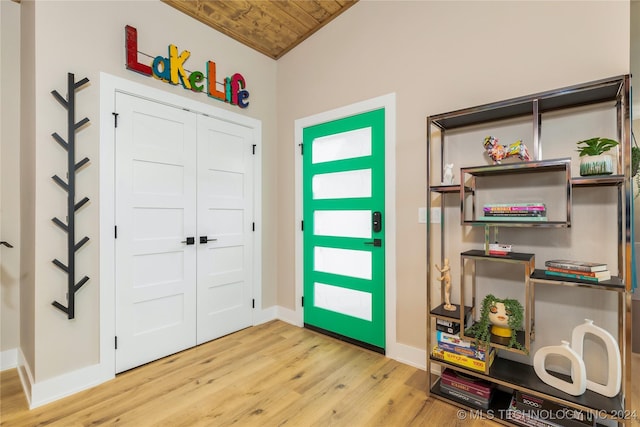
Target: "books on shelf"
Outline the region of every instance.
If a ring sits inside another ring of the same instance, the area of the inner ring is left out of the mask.
[[[551,260],[545,261],[545,265],[547,268],[552,267],[560,269],[569,270],[581,271],[588,272],[592,272],[607,271],[607,264],[603,263],[586,261],[566,260],[562,259],[555,259]]]
[[[448,386],[441,381],[440,386],[440,391],[444,394],[453,399],[459,401],[463,403],[468,404],[485,409],[489,409],[490,399],[480,398],[471,394],[467,393],[455,388]]]
[[[552,401],[519,390],[515,390],[512,402],[515,404],[515,408],[534,418],[541,418],[566,427],[593,427],[596,421],[594,415],[591,413],[568,407]]]
[[[575,270],[564,269],[553,267],[547,267],[547,271],[553,271],[561,273],[574,274],[585,276],[595,277],[603,279],[603,280],[607,280],[611,278],[611,274],[609,270],[590,272]]]
[[[446,368],[441,374],[441,385],[444,386],[461,391],[472,396],[477,399],[485,400],[488,402],[491,398],[495,389],[496,385],[488,381],[463,374],[452,369]]]
[[[508,255],[511,251],[512,253],[512,245],[505,244],[493,243],[494,244],[489,244],[489,254],[492,255],[503,255],[501,256]]]
[[[550,278],[557,278],[559,277],[576,279],[591,282],[599,282],[609,280],[611,279],[611,275],[609,271],[603,272],[597,272],[601,274],[595,276],[588,274],[583,274],[572,272],[566,272],[554,270],[545,270],[545,275],[550,276]]]
[[[532,203],[517,203],[495,204],[485,204],[483,208],[483,215],[489,217],[546,217],[546,206],[540,202],[534,202]]]
[[[478,371],[483,372],[491,366],[495,358],[496,354],[495,348],[491,347],[488,359],[486,360],[480,360],[467,356],[446,351],[442,349],[437,344],[432,350],[432,357],[455,365]]]
[[[463,355],[476,360],[484,361],[486,360],[487,352],[486,348],[478,347],[474,341],[465,340],[460,338],[459,335],[453,335],[441,331],[437,331],[437,343],[439,348],[443,350],[451,353]]]
[[[548,221],[548,218],[545,216],[540,216],[536,215],[532,216],[517,215],[493,216],[482,215],[478,217],[478,221],[510,221],[533,222],[541,222]]]
[[[450,334],[458,334],[460,331],[460,323],[454,320],[446,320],[438,318],[436,320],[436,330],[444,332]],[[471,326],[473,322],[472,321],[471,314],[469,311],[465,316],[465,328]]]

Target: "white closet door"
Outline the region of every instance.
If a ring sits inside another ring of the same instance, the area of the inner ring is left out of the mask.
[[[117,337],[116,372],[120,372],[196,345],[196,256],[197,244],[189,245],[185,243],[187,237],[196,237],[196,114],[124,94],[116,93],[116,104],[119,115],[116,131],[116,203],[115,212],[117,231],[116,246],[116,331]]]
[[[198,116],[198,298],[197,306],[198,321],[197,342],[202,343],[252,325],[252,312],[253,216],[253,130],[246,127],[205,116]]]

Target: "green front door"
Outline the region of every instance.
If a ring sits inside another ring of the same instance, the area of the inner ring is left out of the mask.
[[[383,352],[385,345],[385,233],[384,155],[385,149],[384,109],[368,112],[303,129],[303,193],[304,279],[304,321],[306,326],[326,331],[364,344]]]

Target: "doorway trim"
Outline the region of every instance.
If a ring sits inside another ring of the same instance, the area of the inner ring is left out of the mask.
[[[294,126],[295,200],[295,309],[292,322],[298,326],[303,326],[303,309],[302,305],[303,287],[303,233],[300,226],[303,216],[302,169],[302,158],[299,145],[302,141],[303,128],[383,108],[385,113],[385,232],[385,312],[386,334],[385,338],[386,356],[393,359],[398,359],[399,351],[396,340],[396,202],[395,198],[396,188],[396,93],[385,95],[356,103],[296,120]]]
[[[253,283],[252,291],[256,304],[252,317],[252,325],[259,324],[265,316],[259,312],[262,308],[262,189],[261,185],[262,169],[262,125],[260,120],[248,117],[204,103],[101,72],[100,77],[100,153],[99,166],[100,188],[99,192],[100,204],[100,370],[105,381],[114,377],[116,372],[114,340],[115,334],[115,244],[114,238],[115,216],[114,206],[115,202],[115,132],[113,112],[115,111],[116,92],[120,92],[205,115],[251,128],[256,146],[254,169],[254,219],[257,228],[254,236]]]

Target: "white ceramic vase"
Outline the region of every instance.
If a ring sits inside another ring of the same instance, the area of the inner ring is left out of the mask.
[[[544,347],[538,350],[534,355],[533,364],[535,372],[542,381],[551,386],[574,396],[582,395],[586,390],[587,385],[585,364],[581,357],[572,349],[567,341],[562,341],[562,345]],[[550,355],[558,355],[568,359],[571,363],[571,382],[563,380],[550,374],[545,367],[545,360]]]
[[[587,389],[608,397],[614,397],[619,393],[621,385],[621,363],[619,347],[614,337],[607,331],[593,324],[593,321],[586,318],[584,323],[574,328],[572,334],[572,340],[571,347],[579,356],[582,360],[585,335],[589,333],[599,338],[604,342],[607,353],[607,363],[608,367],[607,384],[602,384],[587,379],[586,382]]]

